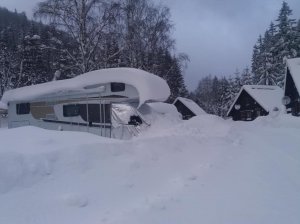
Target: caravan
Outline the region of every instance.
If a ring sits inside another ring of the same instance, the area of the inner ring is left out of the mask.
[[[148,125],[139,109],[146,103],[151,102],[161,102],[166,100],[170,94],[170,90],[166,82],[158,76],[149,73],[138,69],[128,68],[113,68],[94,71],[80,75],[71,79],[55,81],[6,91],[1,100],[8,105],[8,127],[12,128],[29,125],[35,126],[47,129],[77,131],[85,131],[106,137],[121,138],[129,138],[134,135],[143,127]]]

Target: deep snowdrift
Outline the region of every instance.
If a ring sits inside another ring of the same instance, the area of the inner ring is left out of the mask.
[[[0,223],[18,224],[23,223],[30,224],[34,223],[91,224],[108,223],[149,224],[185,223],[194,224],[205,223],[214,224],[281,223],[300,224],[300,137],[300,119],[288,116],[260,118],[253,122],[234,122],[209,115],[203,115],[184,122],[180,122],[165,118],[152,125],[150,130],[139,137],[129,141],[112,140],[84,133],[61,132],[44,130],[32,127],[26,127],[15,129],[0,129]]]

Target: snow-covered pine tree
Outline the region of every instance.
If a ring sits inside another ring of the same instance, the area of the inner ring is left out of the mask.
[[[156,74],[166,80],[169,86],[171,91],[171,95],[168,100],[169,102],[173,102],[178,96],[186,97],[188,96],[188,92],[185,85],[184,81],[183,72],[183,67],[182,63],[183,63],[178,57],[174,56],[173,57],[169,51],[165,51],[164,53],[160,54],[159,61],[156,63],[160,63],[157,66]]]
[[[183,76],[182,71],[183,73],[182,68],[179,59],[174,56],[172,59],[171,69],[167,76],[167,81],[170,87],[171,91],[171,95],[169,99],[172,103],[177,97],[181,96],[182,97],[186,97],[188,96],[188,92],[185,85]]]
[[[194,95],[196,99],[196,103],[208,113],[213,113],[212,106],[213,108],[213,98],[211,94],[212,90],[212,84],[213,80],[211,75],[209,75],[199,80],[198,85],[194,92]]]
[[[299,19],[297,24],[296,31],[296,43],[297,53],[297,57],[300,57],[300,19]]]
[[[228,103],[231,105],[233,102],[236,96],[240,90],[240,86],[236,84],[235,80],[231,74],[228,78],[228,80],[229,86],[227,91],[225,92],[226,96],[226,97],[229,101]]]
[[[259,35],[259,37],[253,49],[252,60],[252,72],[254,76],[253,78],[253,82],[256,84],[260,82],[261,77],[263,73],[262,74],[263,68],[263,61],[264,48],[263,39],[261,35]]]
[[[253,76],[248,67],[247,67],[244,69],[243,70],[241,74],[241,85],[252,85],[253,83]]]
[[[230,85],[228,81],[225,77],[221,77],[223,78],[219,79],[219,93],[220,95],[218,96],[219,104],[219,110],[218,112],[219,116],[225,117],[231,105],[232,99],[233,96],[231,94]]]
[[[279,75],[277,69],[276,69],[274,53],[275,38],[275,34],[276,30],[274,25],[275,24],[271,23],[269,28],[265,33],[260,50],[260,58],[261,58],[260,62],[259,74],[260,76],[258,84],[263,85],[275,85],[277,84],[277,80]]]
[[[280,10],[279,15],[276,21],[277,22],[276,26],[278,30],[277,34],[275,36],[275,40],[274,55],[275,59],[276,69],[279,74],[276,81],[276,84],[282,87],[284,79],[285,71],[285,60],[288,58],[292,58],[297,56],[296,41],[296,37],[295,26],[296,24],[295,19],[291,19],[292,11],[286,2],[284,1]]]
[[[53,75],[52,74],[48,74],[47,63],[44,58],[43,49],[44,47],[41,42],[41,38],[39,35],[33,34],[35,35],[29,36],[30,35],[25,36],[21,54],[22,54],[22,69],[19,86],[24,86],[42,83],[51,80]]]
[[[258,43],[256,43],[253,48],[252,58],[251,60],[252,64],[251,65],[251,70],[254,75],[253,76],[253,83],[257,84],[259,81],[259,71],[260,63],[259,58],[260,50],[259,52],[260,46],[259,47]]]
[[[0,40],[0,97],[3,95],[4,91],[11,88],[12,86],[12,81],[11,81],[13,77],[15,68],[15,60],[11,51],[6,45],[6,43]]]

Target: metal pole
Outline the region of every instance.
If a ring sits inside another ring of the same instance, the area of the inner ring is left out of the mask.
[[[104,117],[103,115],[104,119],[104,123],[103,121],[104,124],[104,128],[105,136],[106,138],[106,119],[105,114],[106,116],[105,112],[106,114],[106,103],[104,100],[104,104],[102,105],[104,105],[103,109],[103,113]]]
[[[102,136],[102,120],[101,117],[102,119],[101,114],[101,103],[102,105],[100,94],[99,96],[99,118],[100,132],[100,136]]]
[[[112,104],[110,101],[110,139],[112,136]]]

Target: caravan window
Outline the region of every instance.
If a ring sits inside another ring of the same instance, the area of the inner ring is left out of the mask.
[[[98,123],[111,123],[111,104],[88,104],[88,108],[86,104],[81,104],[80,107],[80,115],[84,121]],[[87,114],[87,109],[88,109],[88,113]]]
[[[63,108],[63,116],[66,117],[72,117],[79,116],[80,112],[80,108],[79,105],[75,104],[71,104],[69,105],[64,105]]]
[[[111,92],[120,92],[125,91],[125,84],[123,83],[111,83]]]
[[[31,113],[30,112],[30,103],[19,103],[21,104],[16,104],[16,111],[17,115],[22,115]]]

